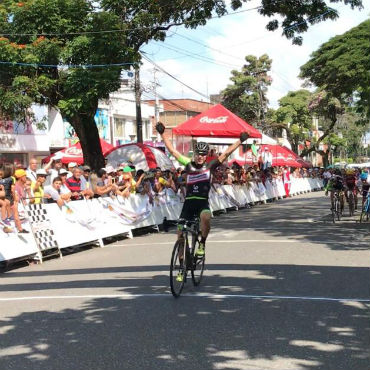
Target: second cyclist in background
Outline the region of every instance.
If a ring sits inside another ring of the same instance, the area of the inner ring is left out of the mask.
[[[346,170],[344,182],[345,182],[345,186],[346,190],[345,191],[345,195],[347,203],[349,203],[349,198],[350,192],[353,192],[355,205],[355,210],[357,210],[358,198],[357,194],[359,190],[357,184],[357,180],[355,172],[355,170],[350,168]]]
[[[342,214],[344,207],[344,193],[345,187],[343,178],[340,170],[336,169],[333,175],[329,180],[327,185],[325,189],[326,190],[325,195],[329,195],[327,194],[330,193],[331,205],[331,209],[333,209],[334,205],[334,193],[337,192],[339,196],[340,202],[340,211]]]

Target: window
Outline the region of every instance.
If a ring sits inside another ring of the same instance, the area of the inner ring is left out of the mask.
[[[114,117],[114,136],[117,137],[125,137],[125,127],[126,121],[124,118]]]

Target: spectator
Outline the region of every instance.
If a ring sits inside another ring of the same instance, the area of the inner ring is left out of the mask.
[[[58,176],[59,175],[59,171],[63,166],[62,162],[60,158],[57,158],[51,157],[50,161],[48,163],[44,168],[45,170],[50,176],[48,180],[49,180],[50,184],[53,182],[54,178]]]
[[[72,194],[70,190],[67,185],[67,179],[68,171],[62,168],[62,169],[59,170],[59,177],[61,178],[62,184],[60,190],[62,199],[66,201],[70,201],[71,199]]]
[[[156,169],[154,180],[154,186],[153,191],[154,189],[155,193],[159,193],[163,191],[168,185],[168,182],[163,178],[161,169],[158,166]]]
[[[73,176],[73,169],[77,167],[77,163],[73,162],[69,162],[71,163],[68,163],[68,170],[67,179]]]
[[[83,199],[83,197],[89,198],[94,196],[93,192],[89,189],[83,190],[81,188],[81,180],[82,172],[80,168],[76,166],[73,169],[72,176],[66,179],[66,186],[68,187],[72,194],[71,195],[71,200],[78,200]]]
[[[254,140],[251,146],[252,160],[253,164],[258,163],[259,147],[256,140]]]
[[[122,176],[122,180],[118,185],[117,194],[122,196],[125,197],[129,197],[130,194],[136,192],[136,183],[132,176],[131,172],[124,172]]]
[[[117,187],[113,184],[113,180],[112,177],[108,177],[107,173],[105,168],[101,168],[103,169],[98,170],[97,175],[91,175],[91,180],[92,190],[94,193],[94,197],[107,197],[111,194],[109,193],[116,191]]]
[[[31,179],[27,177],[26,179],[25,188],[25,194],[26,198],[25,199],[25,203],[29,204],[33,204],[35,203],[35,199],[34,194],[32,190],[32,183]]]
[[[62,198],[61,190],[62,184],[62,179],[58,176],[53,179],[52,185],[50,185],[46,186],[44,191],[45,195],[48,195],[47,203],[57,203],[59,207],[63,206],[65,201]]]
[[[272,167],[272,154],[269,150],[268,147],[265,147],[263,152],[262,154],[262,158],[263,168],[261,169],[266,170],[268,168]]]
[[[37,170],[38,165],[37,160],[36,158],[31,158],[29,164],[29,165],[26,171],[27,177],[31,179],[32,182],[36,182],[37,178],[36,172]]]
[[[14,217],[15,224],[18,231],[18,233],[24,233],[26,234],[30,232],[24,229],[23,228],[19,216],[18,205],[23,202],[26,196],[25,189],[25,184],[27,180],[27,175],[26,171],[22,169],[19,169],[15,171],[14,175],[16,179],[16,182],[14,186],[12,186],[12,197],[13,201],[11,204]]]
[[[91,172],[91,168],[88,166],[83,166],[82,171],[83,169],[83,179],[85,179],[84,188],[83,190],[90,189],[91,189],[91,178],[90,180]]]
[[[9,188],[8,195],[9,193],[10,197],[7,197],[7,193],[5,188],[7,185],[5,180],[4,179],[4,170],[0,168],[0,198],[1,218],[3,223],[9,226],[10,226],[10,220],[12,216],[11,205],[10,199],[8,198],[11,198],[11,188],[13,181],[11,177],[9,177]]]
[[[32,183],[31,187],[35,199],[34,204],[38,204],[42,203],[44,196],[44,184],[46,180],[47,174],[47,173],[44,169],[40,169],[36,171],[36,181]]]

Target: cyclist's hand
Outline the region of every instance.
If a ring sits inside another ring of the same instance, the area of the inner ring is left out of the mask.
[[[165,125],[164,127],[163,123],[159,122],[156,125],[156,129],[159,134],[161,135],[163,134],[165,130]]]
[[[249,136],[247,132],[241,132],[240,135],[240,142],[242,143],[247,140]]]

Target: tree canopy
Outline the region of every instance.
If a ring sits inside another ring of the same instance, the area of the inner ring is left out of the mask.
[[[268,73],[270,72],[272,60],[265,54],[258,58],[252,55],[245,56],[246,63],[240,71],[232,70],[230,80],[234,83],[229,85],[221,92],[222,102],[226,107],[245,120],[249,123],[263,128],[265,115],[267,110],[268,100],[266,96],[268,86],[271,85],[272,80]]]
[[[312,130],[312,115],[308,107],[312,94],[312,93],[304,89],[295,91],[291,91],[279,100],[279,107],[275,112],[272,118],[271,125],[272,128],[278,128],[285,129],[287,134],[288,139],[290,142],[294,151],[298,153],[298,145],[303,142],[310,139],[310,133]]]
[[[334,37],[322,45],[311,56],[310,60],[301,67],[301,72],[300,77],[306,79],[312,84],[325,91],[333,96],[343,102],[350,103],[356,107],[358,111],[369,117],[370,111],[370,35],[370,21],[369,19],[341,35]]]
[[[121,70],[140,62],[140,47],[152,39],[164,40],[168,29],[175,25],[183,25],[189,28],[195,28],[206,23],[209,18],[215,15],[221,16],[227,12],[227,2],[222,0],[95,0],[3,0],[0,5],[0,111],[2,115],[22,121],[28,113],[27,108],[34,102],[57,107],[73,126],[80,140],[86,162],[96,169],[105,165],[99,142],[98,131],[94,122],[94,117],[99,99],[107,98],[109,93],[119,89]],[[310,24],[338,17],[337,12],[330,8],[324,0],[277,1],[273,0],[264,0],[258,10],[261,15],[269,17],[279,15],[283,21],[273,20],[266,25],[269,30],[283,29],[283,34],[295,43],[301,43],[299,34],[306,31]],[[362,2],[357,0],[330,0],[331,4],[342,1],[352,7],[361,7]],[[247,0],[231,0],[231,6],[233,10],[240,8]]]

